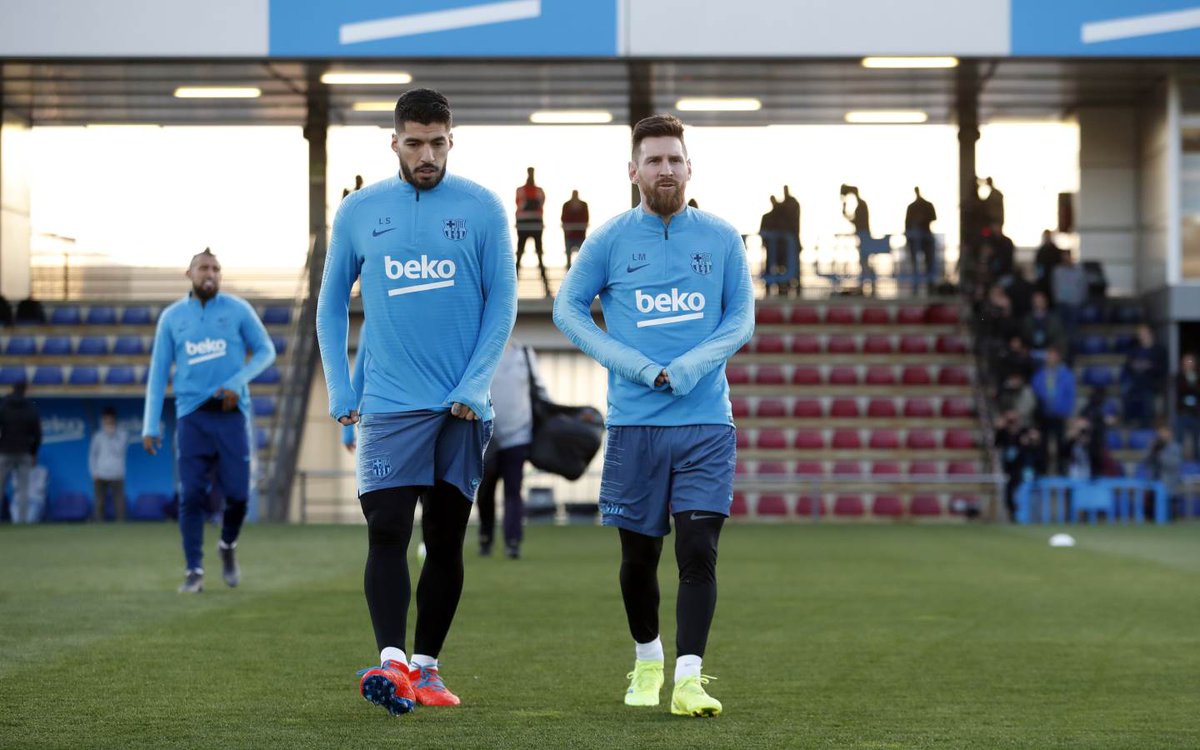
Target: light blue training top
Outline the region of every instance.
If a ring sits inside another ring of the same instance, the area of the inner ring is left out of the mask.
[[[484,420],[492,417],[488,387],[513,326],[516,308],[516,276],[512,244],[502,203],[494,193],[467,179],[448,174],[434,189],[419,191],[397,175],[350,194],[340,204],[334,223],[318,304],[317,331],[328,389],[331,415],[337,419],[357,408],[362,414],[447,409],[455,402],[468,406]],[[364,378],[361,392],[352,386],[347,353],[348,314],[351,286],[359,280],[365,317],[359,357],[363,358]]]
[[[753,289],[741,237],[731,225],[713,215],[688,207],[665,226],[662,219],[639,206],[614,218],[588,237],[559,291],[554,307],[554,322],[575,345],[609,370],[607,423],[611,425],[673,426],[703,424],[733,424],[724,365],[753,335]],[[589,307],[599,294],[607,331],[601,330],[594,321]],[[654,387],[655,378],[665,368],[671,387]]]
[[[248,383],[275,361],[276,352],[265,328],[252,306],[244,300],[233,295],[218,293],[205,304],[191,293],[164,309],[158,321],[148,375],[143,420],[143,437],[160,435],[160,425],[164,396],[170,375],[176,401],[176,414],[178,419],[196,410],[222,388],[239,393],[239,411],[252,419]],[[171,364],[176,367],[171,377]]]

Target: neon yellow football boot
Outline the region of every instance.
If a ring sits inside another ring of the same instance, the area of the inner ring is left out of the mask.
[[[673,692],[671,708],[672,714],[697,717],[711,717],[719,715],[722,710],[722,705],[717,699],[707,694],[703,686],[707,684],[713,677],[698,675],[685,678],[676,682]]]
[[[631,706],[658,706],[660,701],[660,692],[664,682],[663,670],[664,666],[663,660],[645,660],[637,659],[635,663],[635,670],[626,676],[631,682],[624,698],[625,704]]]

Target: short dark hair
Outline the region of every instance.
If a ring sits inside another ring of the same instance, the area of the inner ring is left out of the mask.
[[[110,406],[107,406],[102,409],[101,414],[102,417],[111,417],[116,418],[116,411],[114,407]]]
[[[12,394],[19,398],[25,396],[27,389],[27,382],[22,381],[12,384]]]
[[[402,130],[405,122],[411,121],[425,125],[436,123],[452,126],[452,114],[447,98],[436,90],[425,88],[417,88],[405,92],[398,98],[394,112],[394,122],[397,132]]]
[[[642,141],[651,137],[675,137],[684,143],[684,125],[680,119],[670,114],[658,114],[642,119],[634,126],[632,134],[632,154],[635,161]],[[686,143],[684,149],[686,155]]]

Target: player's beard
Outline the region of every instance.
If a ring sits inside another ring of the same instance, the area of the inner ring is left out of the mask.
[[[418,165],[418,169],[425,167],[431,166],[438,170],[432,182],[424,182],[417,179],[413,171],[401,160],[400,165],[401,173],[405,181],[412,185],[417,190],[430,190],[437,186],[443,179],[446,173],[446,169],[444,165],[439,169],[436,164],[428,163],[423,163]]]
[[[685,184],[666,180],[666,184],[673,184],[673,189],[667,189],[660,187],[665,181],[659,181],[658,186],[649,184],[639,181],[639,187],[645,199],[650,210],[657,215],[665,217],[674,215],[683,208],[685,201]]]
[[[201,283],[193,283],[193,295],[202,301],[207,301],[213,298],[219,290],[219,283],[213,280],[211,287],[206,287]]]

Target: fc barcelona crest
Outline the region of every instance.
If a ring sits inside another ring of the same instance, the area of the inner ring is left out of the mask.
[[[466,223],[464,219],[446,219],[443,224],[443,234],[448,240],[457,241],[464,239],[467,233]]]
[[[712,269],[712,260],[711,253],[706,253],[696,252],[691,255],[691,267],[694,272],[703,275],[708,275]]]

